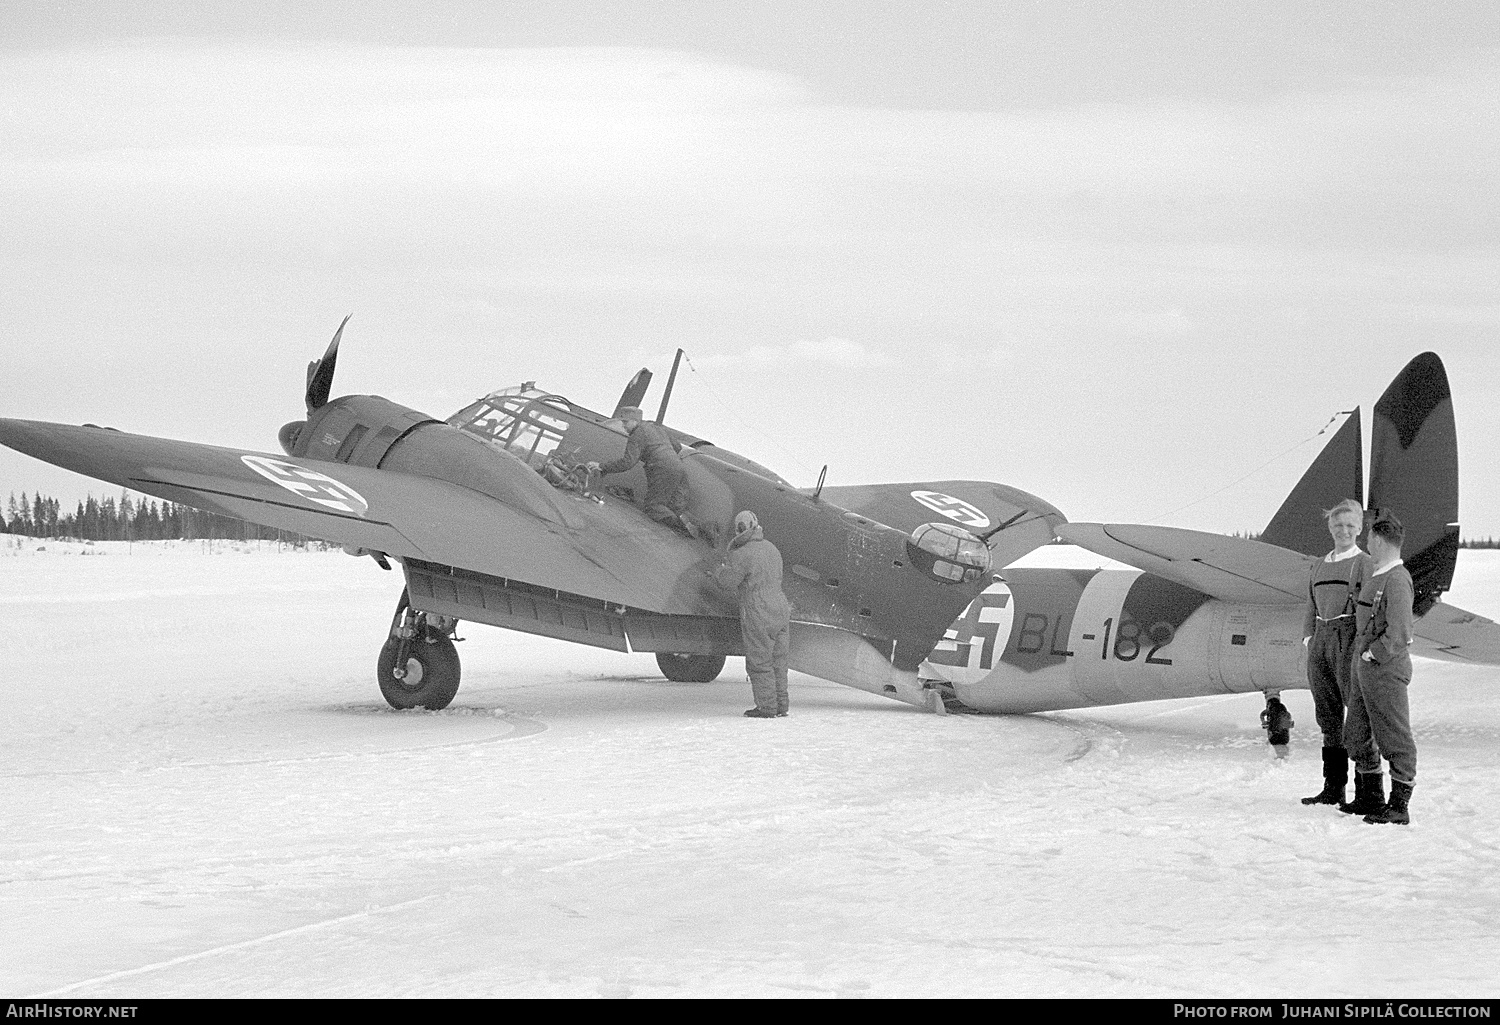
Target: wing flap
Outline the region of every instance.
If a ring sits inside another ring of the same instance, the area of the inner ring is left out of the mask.
[[[89,427],[0,419],[0,443],[54,464],[160,498],[339,543],[354,545],[582,595],[619,605],[668,614],[736,616],[735,606],[711,581],[714,552],[646,519],[627,503],[609,499],[604,506],[561,492],[558,499],[571,503],[569,523],[549,522],[494,498],[451,483],[407,473],[257,453]]]
[[[1069,523],[1057,527],[1059,536],[1068,542],[1228,602],[1248,604],[1295,604],[1307,601],[1307,579],[1312,558],[1273,545],[1211,533],[1159,526],[1086,523]]]

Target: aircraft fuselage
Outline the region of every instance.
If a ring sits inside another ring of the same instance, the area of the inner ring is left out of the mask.
[[[1305,650],[1301,642],[1304,606],[1231,604],[1136,569],[1012,568],[976,598],[952,625],[919,671],[922,678],[948,688],[966,706],[986,712],[1016,713],[1162,699],[1306,687]]]

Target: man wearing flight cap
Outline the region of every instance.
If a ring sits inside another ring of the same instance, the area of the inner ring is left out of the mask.
[[[1382,508],[1369,528],[1368,547],[1372,567],[1358,597],[1355,609],[1357,632],[1354,648],[1354,669],[1344,743],[1356,765],[1356,800],[1340,807],[1342,811],[1364,814],[1366,823],[1410,823],[1408,807],[1415,781],[1416,749],[1411,729],[1407,689],[1413,672],[1408,649],[1412,639],[1414,589],[1412,578],[1400,559],[1404,529],[1394,514]],[[1386,802],[1380,766],[1382,754],[1390,765],[1391,793]]]
[[[589,463],[589,471],[610,474],[626,472],[641,462],[644,466],[647,488],[643,504],[645,513],[654,520],[682,530],[695,537],[698,533],[686,516],[689,495],[686,472],[679,454],[680,446],[660,424],[645,422],[640,407],[627,407],[618,408],[616,415],[622,421],[629,436],[623,456],[611,463]]]
[[[789,648],[790,606],[782,590],[783,560],[777,547],[766,539],[754,513],[747,510],[737,513],[734,523],[735,535],[716,574],[717,581],[727,589],[735,591],[739,600],[746,668],[756,706],[743,714],[748,717],[769,718],[788,715],[789,705],[787,683]]]

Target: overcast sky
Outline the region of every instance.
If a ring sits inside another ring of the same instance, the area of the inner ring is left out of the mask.
[[[651,411],[677,345],[690,355],[667,419],[811,485],[825,462],[830,484],[960,477],[997,480],[1040,494],[1073,519],[1152,522],[1223,531],[1261,529],[1326,437],[1316,433],[1340,409],[1370,406],[1410,357],[1431,348],[1445,359],[1456,395],[1464,536],[1500,534],[1500,4],[813,4],[301,3],[7,4],[0,33],[0,412],[276,452],[276,428],[301,416],[305,367],[351,310],[333,393],[374,392],[442,417],[486,391],[527,380],[605,410],[640,365],[659,371]],[[40,488],[69,502],[105,487],[0,449],[0,496]]]

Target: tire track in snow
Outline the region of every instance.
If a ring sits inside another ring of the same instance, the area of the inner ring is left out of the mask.
[[[285,765],[343,759],[354,759],[483,745],[508,740],[518,740],[545,732],[548,724],[525,716],[507,714],[499,717],[512,727],[509,731],[496,735],[469,740],[400,747],[382,748],[365,751],[321,752],[306,755],[241,759],[102,769],[64,770],[0,774],[0,779],[26,779],[139,774],[167,771],[265,765]]]
[[[439,894],[431,894],[396,904],[369,908],[363,911],[320,921],[235,943],[224,945],[131,969],[124,970],[80,981],[36,995],[27,999],[44,999],[60,996],[90,985],[102,984],[208,958],[235,950],[243,949],[369,917],[396,911],[434,899]]]

